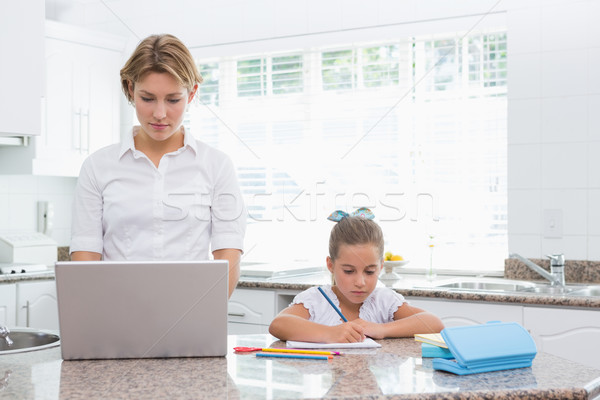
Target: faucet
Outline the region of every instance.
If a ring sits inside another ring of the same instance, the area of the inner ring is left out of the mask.
[[[4,339],[8,347],[12,346],[13,342],[8,335],[9,335],[10,331],[6,327],[2,326],[0,326],[0,338]]]
[[[515,258],[521,261],[528,267],[550,281],[551,285],[554,286],[565,287],[565,282],[564,267],[565,259],[563,254],[546,255],[550,260],[550,274],[544,269],[531,261],[515,253],[509,255],[510,258]]]

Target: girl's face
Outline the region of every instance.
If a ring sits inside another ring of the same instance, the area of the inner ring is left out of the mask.
[[[334,277],[336,286],[343,296],[352,303],[357,304],[364,302],[367,297],[372,293],[376,286],[379,274],[383,265],[383,259],[378,253],[377,247],[372,244],[366,244],[348,245],[344,244],[339,247],[338,256],[335,261],[327,256],[327,267]]]
[[[130,94],[133,96],[137,117],[141,125],[141,129],[154,141],[164,141],[178,132],[182,124],[187,105],[191,102],[197,89],[197,84],[191,92],[177,82],[170,74],[151,72],[144,76],[140,81],[136,83],[134,88],[130,82],[129,87]]]

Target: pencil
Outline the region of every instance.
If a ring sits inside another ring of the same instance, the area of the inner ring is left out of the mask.
[[[289,353],[309,354],[326,355],[341,355],[342,353],[334,351],[328,351],[306,350],[302,349],[272,348],[264,348],[260,351],[266,352]]]
[[[345,323],[349,321],[347,319],[338,308],[327,295],[320,286],[318,289],[325,298],[333,308],[339,315]]]
[[[266,357],[283,358],[302,359],[306,359],[327,360],[334,358],[332,355],[319,355],[297,354],[285,354],[275,353],[256,353],[256,357]]]

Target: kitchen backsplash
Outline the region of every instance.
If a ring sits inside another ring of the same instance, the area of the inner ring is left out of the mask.
[[[600,261],[570,260],[565,260],[565,281],[568,283],[600,283]],[[545,280],[540,275],[530,269],[517,259],[510,258],[505,260],[505,264],[504,277],[508,279],[523,280]],[[533,259],[529,259],[549,272],[550,268],[549,260],[545,259]]]
[[[47,201],[52,203],[54,207],[54,214],[52,230],[49,234],[60,246],[70,245],[71,209],[76,182],[76,178],[70,177],[55,177],[24,175],[0,175],[0,231],[11,231],[26,232],[37,231],[37,202],[42,201]]]

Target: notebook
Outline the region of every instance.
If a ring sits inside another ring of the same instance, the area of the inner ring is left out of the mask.
[[[218,261],[174,262],[57,262],[55,266],[62,358],[66,360],[81,359],[158,358],[176,357],[226,356],[227,346],[228,262],[223,260]]]
[[[286,346],[289,348],[316,349],[333,349],[344,348],[348,349],[353,348],[378,348],[382,345],[369,338],[365,338],[365,340],[361,342],[343,343],[317,343],[313,342],[291,341],[286,341]]]

